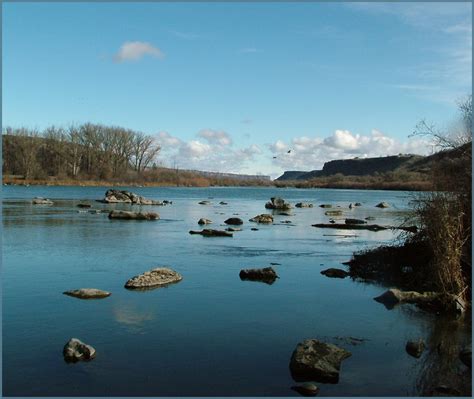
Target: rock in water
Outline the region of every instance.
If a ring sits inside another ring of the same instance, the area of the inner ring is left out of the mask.
[[[298,344],[292,355],[290,362],[290,370],[293,378],[297,381],[305,381],[312,380],[320,382],[337,383],[339,379],[339,374],[341,361],[351,356],[350,352],[335,345],[322,342],[316,339],[308,339]]]
[[[374,300],[385,305],[388,309],[392,309],[396,304],[401,303],[407,303],[420,304],[432,302],[438,298],[438,294],[431,292],[425,293],[421,293],[414,291],[403,291],[393,288],[388,290],[381,295],[374,298]]]
[[[321,275],[322,274],[328,277],[335,278],[344,278],[348,276],[350,274],[349,273],[341,269],[334,268],[331,268],[321,271]]]
[[[80,203],[76,205],[78,206],[76,207],[83,208],[91,208],[91,204],[84,203]]]
[[[32,202],[33,204],[40,205],[52,205],[55,203],[49,199],[44,198],[40,197],[35,197]]]
[[[231,217],[233,218],[229,218],[223,222],[226,224],[231,225],[241,225],[243,224],[243,220],[239,218],[235,217]]]
[[[345,224],[367,224],[367,222],[365,220],[357,219],[346,218],[345,220]]]
[[[71,338],[64,347],[63,351],[64,359],[68,362],[76,362],[80,360],[88,360],[93,359],[96,355],[96,350],[91,346],[84,343],[76,338]]]
[[[287,210],[291,208],[291,205],[281,198],[277,197],[272,197],[269,202],[266,203],[265,206],[266,209],[270,209]]]
[[[461,351],[459,355],[460,359],[467,367],[471,368],[472,366],[472,345],[469,345],[464,348]]]
[[[418,341],[408,341],[406,345],[406,352],[410,355],[416,358],[419,358],[423,352],[425,348],[425,344],[423,340],[419,339]]]
[[[199,219],[198,224],[201,225],[212,224],[212,221],[208,219],[204,218],[200,218],[202,219]]]
[[[332,208],[332,205],[330,204],[322,204],[320,205],[319,206],[319,207],[324,208]]]
[[[383,208],[388,208],[391,206],[386,202],[380,202],[380,203],[376,205],[376,207]]]
[[[273,284],[278,277],[275,270],[271,267],[267,267],[260,269],[244,269],[240,271],[239,276],[242,280],[246,280],[259,281],[264,282],[268,284]]]
[[[260,214],[251,219],[248,220],[252,222],[268,224],[273,223],[273,216],[269,214]]]
[[[202,200],[204,201],[201,201],[197,204],[204,205],[210,205],[211,203],[211,202],[207,200]]]
[[[232,233],[227,231],[210,229],[204,229],[201,231],[192,231],[194,230],[189,231],[189,234],[198,234],[207,237],[233,237]]]
[[[166,286],[166,285],[178,282],[182,280],[182,276],[175,271],[166,267],[159,267],[146,272],[137,276],[135,276],[127,281],[124,288],[135,289],[141,289],[153,287]]]
[[[157,213],[151,212],[145,213],[137,212],[123,211],[113,210],[109,213],[108,218],[110,219],[133,220],[155,220],[159,219],[159,215]]]
[[[100,289],[88,288],[82,288],[80,289],[63,292],[63,294],[74,297],[82,299],[98,299],[107,297],[111,295],[111,293],[106,291],[98,290]]]
[[[305,384],[294,386],[292,388],[293,390],[299,393],[303,396],[315,396],[319,393],[319,389],[315,384],[311,383],[303,383]]]
[[[313,206],[313,204],[309,203],[300,202],[295,204],[295,207],[300,208],[312,208]]]
[[[155,201],[138,195],[134,193],[128,191],[122,190],[108,189],[105,194],[105,198],[100,202],[109,203],[127,203],[141,205],[164,205],[164,203],[160,201]]]

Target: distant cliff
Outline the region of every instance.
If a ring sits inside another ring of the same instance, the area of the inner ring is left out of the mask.
[[[455,150],[439,152],[429,156],[425,156],[408,154],[402,154],[394,156],[379,157],[373,158],[358,158],[330,161],[325,163],[322,170],[304,171],[287,171],[275,181],[307,181],[315,178],[326,177],[337,175],[350,176],[371,176],[383,174],[391,172],[402,172],[424,174],[429,173],[432,169],[434,164],[444,163],[448,160],[454,160],[457,156],[457,151],[470,151],[470,146],[463,146]]]

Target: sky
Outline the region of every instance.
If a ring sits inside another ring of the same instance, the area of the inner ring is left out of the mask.
[[[2,126],[45,128],[51,124],[64,126],[89,122],[126,127],[154,136],[162,148],[157,161],[163,166],[235,173],[262,174],[276,177],[286,170],[319,170],[326,161],[345,158],[383,156],[401,153],[430,154],[434,148],[425,138],[410,137],[421,118],[441,127],[456,117],[458,102],[472,92],[472,3],[321,3],[317,2],[261,3],[214,2],[210,3],[28,3],[2,2]]]

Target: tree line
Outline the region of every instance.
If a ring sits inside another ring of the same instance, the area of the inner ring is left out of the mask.
[[[58,178],[87,179],[106,179],[130,175],[139,175],[152,166],[161,148],[153,137],[137,131],[114,126],[107,126],[99,124],[86,123],[78,126],[73,125],[66,128],[53,126],[48,127],[42,131],[23,127],[17,128],[7,127],[2,129],[2,151],[3,159],[2,170],[4,175],[19,175],[26,179],[39,179],[54,176]]]

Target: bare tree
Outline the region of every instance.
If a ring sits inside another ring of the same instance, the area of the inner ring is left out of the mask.
[[[139,173],[146,169],[148,166],[155,158],[161,149],[161,147],[156,143],[154,138],[150,136],[147,136],[142,133],[135,133],[133,141],[132,159],[133,163],[134,169]]]

